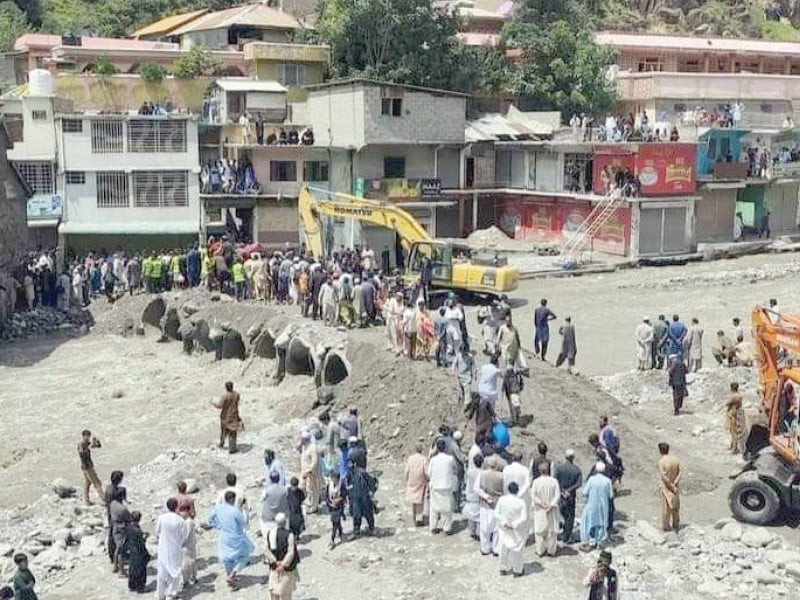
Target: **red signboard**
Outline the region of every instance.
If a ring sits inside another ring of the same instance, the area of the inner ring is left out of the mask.
[[[664,143],[653,143],[651,144],[639,144],[636,156],[636,172],[641,184],[641,196],[684,195],[694,193],[696,189],[695,166],[696,144]]]
[[[592,209],[592,205],[589,201],[557,200],[530,201],[513,198],[503,198],[498,205],[498,226],[516,239],[524,239],[539,242],[561,243],[576,231]],[[622,255],[626,253],[630,237],[630,208],[622,207],[616,210],[593,239],[591,246],[594,250]]]

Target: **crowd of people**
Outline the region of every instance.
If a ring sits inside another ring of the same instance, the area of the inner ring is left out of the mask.
[[[654,125],[646,111],[642,111],[638,116],[631,113],[627,115],[619,114],[609,114],[600,123],[594,124],[594,118],[585,114],[573,114],[569,122],[574,138],[579,141],[592,141],[593,130],[596,126],[596,140],[600,142],[626,142],[630,141],[651,142],[677,142],[681,138],[676,126],[662,128]]]
[[[262,188],[256,178],[252,163],[246,158],[241,160],[225,159],[210,161],[203,165],[200,174],[200,189],[202,194],[258,194]]]
[[[167,99],[163,104],[160,102],[144,101],[138,110],[138,115],[158,115],[165,116],[175,111],[176,109],[171,99]]]
[[[746,108],[743,102],[727,102],[720,106],[713,106],[710,112],[705,106],[698,105],[692,110],[688,110],[683,113],[683,122],[697,126],[706,127],[739,128]]]

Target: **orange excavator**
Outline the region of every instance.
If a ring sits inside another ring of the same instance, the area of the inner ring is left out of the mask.
[[[793,365],[800,356],[800,316],[782,314],[760,306],[753,309],[751,315],[753,340],[755,348],[761,398],[760,421],[754,421],[748,436],[745,456],[748,461],[742,469],[732,476],[735,480],[729,495],[730,510],[738,520],[757,525],[765,525],[775,520],[781,510],[800,510],[800,432],[794,395],[794,386],[800,385],[800,367]]]

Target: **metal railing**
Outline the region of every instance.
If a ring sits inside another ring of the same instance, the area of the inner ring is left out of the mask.
[[[613,189],[599,202],[593,208],[574,233],[563,242],[560,253],[560,258],[563,265],[568,265],[572,263],[576,263],[582,258],[582,254],[586,247],[611,217],[619,206],[623,197],[621,189]]]

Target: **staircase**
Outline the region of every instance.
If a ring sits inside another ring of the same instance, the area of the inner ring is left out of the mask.
[[[562,245],[560,253],[561,265],[565,266],[578,263],[586,247],[597,234],[622,203],[622,189],[614,189],[595,205],[592,210],[579,227]]]

